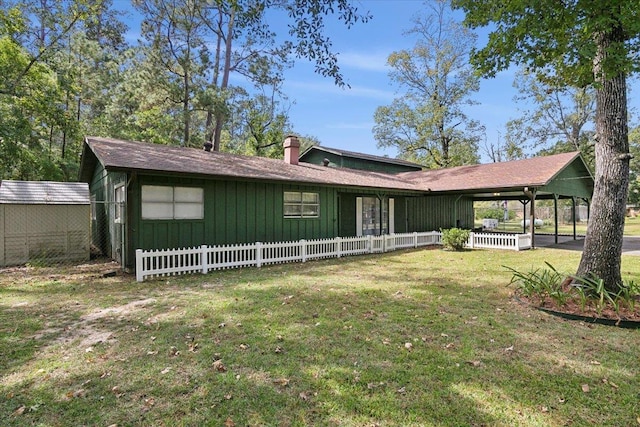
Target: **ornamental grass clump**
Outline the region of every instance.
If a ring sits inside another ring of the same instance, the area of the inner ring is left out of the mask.
[[[513,274],[509,285],[515,284],[519,295],[541,306],[553,306],[559,310],[574,314],[586,314],[593,313],[597,317],[610,317],[632,319],[640,319],[640,314],[635,312],[635,304],[640,298],[640,286],[632,280],[623,282],[617,293],[606,288],[602,279],[593,276],[583,277],[563,274],[559,272],[549,263],[545,262],[548,268],[535,269],[525,272],[504,266]],[[604,311],[608,312],[608,316],[603,316]]]

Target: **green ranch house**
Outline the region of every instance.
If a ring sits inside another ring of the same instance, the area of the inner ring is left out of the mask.
[[[533,209],[536,199],[581,199],[589,202],[593,189],[593,178],[578,152],[508,162],[466,166],[437,170],[421,170],[419,165],[399,160],[315,146],[300,154],[298,138],[291,136],[284,139],[284,160],[230,154],[197,149],[87,136],[84,143],[79,179],[89,184],[92,206],[92,225],[93,241],[98,250],[129,268],[135,267],[135,249],[165,249],[239,243],[271,242],[427,231],[453,227],[473,228],[474,223],[473,202],[477,200],[518,200]]]

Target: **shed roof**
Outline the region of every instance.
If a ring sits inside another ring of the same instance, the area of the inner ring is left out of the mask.
[[[63,182],[41,181],[19,181],[3,180],[0,184],[0,204],[46,204],[86,205],[90,204],[90,200],[88,184],[80,182]]]
[[[524,187],[542,187],[547,185],[572,165],[576,164],[581,176],[576,178],[589,180],[592,187],[593,180],[579,153],[574,152],[507,162],[464,166],[445,169],[420,171],[392,174],[344,168],[333,168],[301,162],[297,165],[292,165],[282,160],[217,152],[208,152],[198,149],[94,137],[86,137],[79,178],[87,183],[90,179],[97,160],[108,170],[121,171],[185,174],[229,178],[265,180],[379,189],[437,193],[446,192],[457,192],[471,194],[507,190],[522,192]]]

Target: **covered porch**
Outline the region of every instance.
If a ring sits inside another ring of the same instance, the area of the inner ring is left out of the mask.
[[[572,231],[571,236],[574,240],[578,238],[576,227],[576,208],[579,202],[586,203],[588,212],[592,196],[594,184],[593,175],[578,152],[574,152],[509,162],[480,165],[472,165],[434,171],[425,171],[420,178],[424,184],[428,184],[433,193],[445,193],[471,199],[474,203],[481,201],[519,201],[522,205],[523,217],[535,220],[523,221],[523,227],[519,232],[531,234],[532,247],[536,247],[536,231],[535,222],[536,202],[543,200],[553,200],[554,226],[553,234],[554,244],[560,240],[558,228],[558,209],[560,200],[570,200],[572,209]],[[412,176],[418,178],[417,174]]]

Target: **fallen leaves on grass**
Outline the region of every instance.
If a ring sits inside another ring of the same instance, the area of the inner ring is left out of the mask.
[[[113,388],[112,386],[111,392],[117,397],[115,398],[119,398],[125,394],[121,392],[119,386],[115,386]]]
[[[285,387],[289,385],[290,381],[289,379],[282,377],[284,378],[281,378],[273,380],[273,383],[280,386]]]
[[[588,393],[590,392],[590,388],[588,384],[583,384],[582,383],[581,388],[584,393]]]
[[[218,372],[226,372],[227,369],[226,368],[221,359],[220,359],[213,361],[213,368]]]
[[[23,405],[18,408],[11,414],[14,416],[18,416],[24,414],[26,407],[27,406]]]
[[[152,397],[148,397],[150,398],[144,398],[144,404],[143,411],[149,411],[155,404],[155,399]]]

